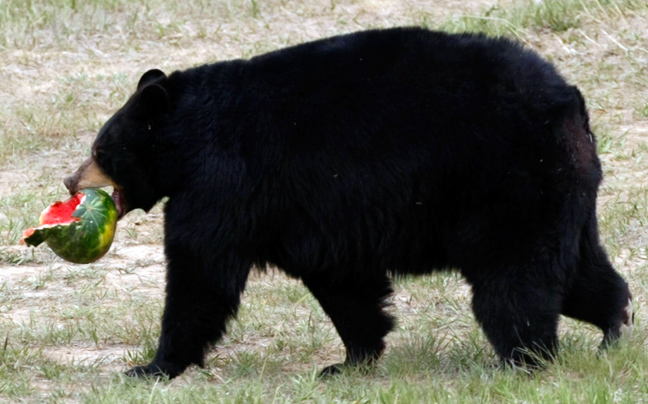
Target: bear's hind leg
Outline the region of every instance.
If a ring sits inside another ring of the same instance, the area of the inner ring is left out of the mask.
[[[575,278],[566,294],[561,313],[569,317],[588,322],[600,328],[604,333],[602,348],[606,347],[615,341],[623,334],[631,334],[633,325],[633,313],[631,303],[631,295],[627,284],[619,274],[614,270],[598,240],[595,224],[591,233],[592,223],[584,229],[580,245],[580,260],[576,268]]]
[[[385,347],[384,336],[393,329],[394,322],[393,318],[383,311],[385,304],[385,299],[392,291],[389,279],[385,276],[379,279],[368,279],[360,280],[349,277],[332,281],[326,278],[313,277],[303,278],[304,283],[319,302],[326,313],[331,319],[347,350],[345,362],[329,366],[322,371],[320,375],[328,375],[338,373],[343,366],[354,366],[373,363],[382,353]]]
[[[473,289],[473,310],[487,337],[504,363],[519,366],[527,366],[531,368],[542,367],[543,362],[552,360],[558,347],[557,329],[561,304],[561,292],[539,273],[537,277],[523,269],[518,272],[512,272],[495,276],[484,276],[479,279],[469,279]]]
[[[203,367],[205,350],[225,333],[227,320],[236,314],[240,300],[240,295],[245,285],[250,269],[250,263],[244,262],[233,256],[224,257],[215,268],[207,268],[201,257],[189,256],[183,248],[172,251],[167,248],[168,260],[166,298],[158,349],[154,358],[150,364],[132,368],[126,374],[130,376],[167,376],[172,378],[180,374],[192,363]]]

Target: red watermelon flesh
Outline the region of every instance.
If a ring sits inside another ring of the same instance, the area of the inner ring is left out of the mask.
[[[72,197],[65,201],[58,201],[51,205],[45,210],[41,214],[40,220],[41,224],[47,224],[51,225],[56,224],[62,224],[80,220],[80,217],[73,217],[72,215],[82,200],[85,194],[77,193]]]
[[[51,205],[42,212],[39,219],[40,225],[46,225],[65,224],[81,220],[79,217],[73,217],[72,215],[83,198],[84,194],[78,193],[65,201],[58,201]],[[35,228],[28,228],[23,232],[23,236],[20,240],[21,244],[25,244],[25,239],[33,235]]]

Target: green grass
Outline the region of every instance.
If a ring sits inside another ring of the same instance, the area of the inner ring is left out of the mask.
[[[189,0],[184,2],[109,0],[0,0],[0,155],[0,402],[97,403],[409,403],[432,402],[455,403],[648,403],[646,323],[648,213],[648,97],[647,50],[648,3],[642,0],[567,0],[478,2],[316,1]],[[114,248],[96,264],[76,266],[62,262],[45,248],[28,249],[17,244],[23,229],[36,224],[39,212],[52,201],[66,196],[61,180],[81,162],[101,124],[127,99],[142,72],[154,67],[170,71],[208,62],[245,57],[307,40],[362,29],[395,25],[421,25],[453,32],[477,31],[517,38],[549,59],[586,95],[605,175],[598,206],[602,240],[616,266],[629,282],[635,298],[636,333],[607,354],[597,352],[601,334],[592,327],[569,319],[561,322],[561,352],[556,362],[537,374],[498,368],[496,357],[470,312],[470,290],[456,273],[396,280],[392,311],[399,319],[398,328],[388,336],[388,349],[375,369],[348,372],[326,381],[316,378],[318,368],[341,360],[345,352],[334,328],[315,300],[301,284],[272,271],[251,278],[237,320],[230,322],[228,334],[208,356],[205,369],[192,368],[175,381],[134,381],[121,375],[126,368],[149,361],[155,353],[163,300],[162,212],[159,205],[149,215],[133,211],[120,224]]]
[[[527,30],[548,30],[557,34],[573,29],[580,28],[584,22],[607,20],[626,17],[637,11],[645,11],[648,6],[641,0],[544,0],[540,2],[516,1],[512,7],[510,4],[494,6],[480,14],[460,16],[444,22],[440,25],[441,29],[452,32],[483,32],[492,35],[500,35],[513,36],[523,40]],[[430,22],[430,18],[423,16],[423,25],[434,27],[439,25]]]

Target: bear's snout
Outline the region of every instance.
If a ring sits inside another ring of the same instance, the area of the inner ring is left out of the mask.
[[[107,186],[111,186],[115,187],[114,181],[104,173],[102,169],[97,164],[94,158],[90,157],[84,161],[74,174],[69,176],[64,179],[64,184],[70,193],[74,194],[80,190],[86,188],[99,188]]]

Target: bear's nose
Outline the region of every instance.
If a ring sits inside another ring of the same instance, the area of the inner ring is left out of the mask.
[[[63,182],[66,188],[67,188],[71,195],[74,195],[77,191],[76,187],[77,183],[75,180],[76,175],[71,175],[67,177],[66,177]]]

